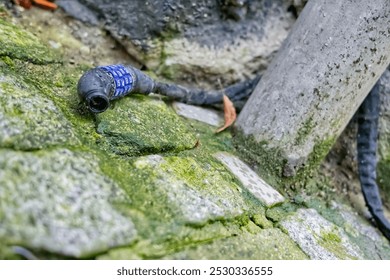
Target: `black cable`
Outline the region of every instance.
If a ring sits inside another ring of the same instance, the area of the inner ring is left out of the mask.
[[[390,240],[390,223],[384,215],[379,189],[376,182],[376,174],[377,160],[376,156],[378,132],[378,122],[380,106],[379,89],[379,83],[377,83],[363,102],[358,111],[358,126],[357,143],[359,179],[360,178],[362,192],[367,206],[381,232]]]
[[[109,107],[110,101],[122,97],[131,93],[148,94],[152,92],[167,96],[179,101],[190,104],[201,105],[222,103],[223,99],[223,95],[227,95],[232,101],[240,100],[250,95],[260,79],[259,75],[253,79],[237,83],[221,90],[216,90],[208,91],[200,89],[192,89],[177,85],[159,82],[154,80],[138,69],[131,66],[114,65],[98,67],[85,72],[78,82],[78,93],[80,98],[92,112],[97,113],[103,112]]]

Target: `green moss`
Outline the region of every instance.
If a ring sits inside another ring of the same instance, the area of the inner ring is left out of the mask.
[[[307,136],[308,136],[311,134],[312,130],[315,126],[315,124],[313,121],[313,117],[309,117],[307,120],[298,131],[297,134],[297,136],[295,140],[295,145],[302,145],[306,140]]]
[[[160,166],[164,172],[168,172],[174,176],[183,180],[186,184],[196,186],[200,189],[206,189],[214,187],[217,188],[221,188],[221,185],[227,185],[228,181],[232,186],[226,186],[236,191],[239,189],[238,182],[227,172],[223,172],[223,166],[212,157],[200,155],[197,158],[193,157],[173,156],[166,158],[164,163]]]
[[[237,154],[232,143],[232,137],[231,133],[228,129],[224,131],[219,133],[215,133],[215,128],[207,124],[194,120],[185,119],[189,125],[191,130],[198,137],[198,142],[197,149],[184,152],[184,153],[193,155],[197,154],[208,155],[220,151],[225,151],[233,154]]]
[[[4,63],[8,68],[13,69],[15,65],[14,61],[9,57],[8,56],[4,56],[3,58],[2,56],[0,62]]]
[[[326,182],[327,178],[317,172],[319,166],[329,152],[335,142],[335,138],[332,137],[316,144],[315,144],[312,151],[307,158],[305,163],[301,166],[297,166],[295,175],[292,177],[285,177],[281,178],[281,185],[286,186],[294,186],[300,188],[311,188],[313,185],[317,187],[326,188],[330,183]]]
[[[286,218],[289,214],[293,213],[297,210],[297,206],[294,204],[286,202],[278,206],[273,207],[269,209],[267,209],[266,213],[266,217],[270,220],[274,222],[278,222]]]
[[[343,246],[341,237],[335,232],[331,231],[327,231],[325,232],[321,232],[321,236],[319,238],[318,243],[328,251],[334,254],[337,258],[342,259],[357,259],[357,258],[348,254]]]
[[[194,158],[170,157],[166,158],[166,162],[160,165],[164,172],[172,173],[172,175],[183,180],[186,184],[199,187],[201,189],[206,189],[213,185],[218,186],[221,182],[221,176],[217,172],[210,174],[211,165],[207,164],[202,167],[196,162]],[[208,181],[212,179],[212,182]]]
[[[153,45],[160,47],[159,52],[160,50],[159,60],[160,62],[158,66],[155,70],[158,75],[163,77],[171,81],[176,79],[178,75],[176,74],[181,72],[181,67],[177,65],[168,65],[164,62],[168,59],[170,55],[168,53],[166,49],[166,42],[177,38],[180,33],[178,29],[173,25],[169,24],[167,28],[161,33],[159,38],[154,39]]]
[[[317,210],[318,213],[322,216],[336,225],[340,227],[344,227],[344,220],[340,214],[338,210],[331,207],[328,202],[321,198],[315,197],[310,197],[309,199],[305,200],[304,204],[307,208],[311,208]]]
[[[383,242],[374,241],[372,236],[366,235],[368,227],[371,227],[370,223],[354,213],[351,217],[355,217],[358,221],[350,220],[345,220],[341,214],[342,211],[338,208],[333,207],[323,199],[317,198],[311,196],[309,199],[305,200],[304,204],[306,207],[315,209],[325,218],[341,228],[343,228],[349,239],[360,248],[360,250],[364,253],[365,259],[386,259],[390,259],[390,252],[388,249],[388,240],[383,240]],[[332,239],[332,235],[327,236],[331,238],[326,238],[326,233],[324,233],[326,242],[324,241],[320,241],[325,248],[329,245],[337,245],[337,237]],[[333,239],[333,243],[329,242]],[[348,257],[344,255],[343,257]]]
[[[243,231],[248,232],[252,234],[256,234],[260,232],[261,230],[261,228],[257,226],[254,222],[250,221],[248,221],[248,222],[245,226],[241,228]]]
[[[266,214],[256,214],[252,216],[251,219],[257,226],[263,229],[272,228],[273,226],[272,222],[267,219],[265,215]]]
[[[211,242],[203,244],[197,244],[197,246],[189,246],[182,251],[175,254],[166,256],[165,259],[253,259],[307,259],[307,257],[290,238],[278,229],[274,228],[262,230],[254,234],[247,232],[227,238],[215,240]]]
[[[39,39],[30,33],[25,31],[21,29],[17,26],[10,23],[0,18],[0,56],[8,56],[13,59],[18,59],[31,62],[37,64],[46,64],[51,63],[58,62],[58,58],[56,54],[51,50],[42,44]]]
[[[30,150],[46,148],[58,145],[66,145],[70,146],[79,144],[71,125],[58,108],[53,103],[51,100],[39,94],[37,90],[22,81],[18,81],[14,78],[9,77],[0,82],[0,113],[3,117],[0,121],[0,147],[21,150]]]
[[[184,150],[193,148],[196,143],[196,138],[189,130],[183,121],[169,108],[161,101],[156,100],[152,98],[138,95],[134,95],[117,101],[112,108],[97,116],[97,132],[103,135],[101,144],[106,144],[109,150],[117,154],[129,156],[135,156]]]
[[[75,67],[71,66],[65,66],[57,64],[43,65],[37,65],[17,60],[10,60],[14,63],[12,69],[6,64],[0,63],[0,75],[8,76],[20,83],[15,83],[15,87],[19,88],[21,84],[32,92],[36,92],[38,96],[41,95],[43,99],[50,99],[71,124],[74,132],[79,140],[86,146],[91,146],[96,150],[96,142],[103,137],[96,132],[94,116],[80,106],[76,88],[78,80],[82,73],[87,67],[83,65]],[[0,61],[8,60],[4,56]]]
[[[339,243],[341,243],[341,239],[340,236],[332,232],[326,232],[321,235],[321,239],[326,242]]]
[[[286,162],[283,158],[281,151],[275,148],[268,148],[268,142],[265,141],[257,142],[252,135],[250,136],[245,136],[240,132],[236,132],[233,138],[233,143],[236,147],[237,151],[245,160],[253,165],[258,165],[258,169],[256,170],[264,180],[265,180],[271,185],[275,186],[279,186],[282,184],[283,172],[284,167]]]
[[[249,215],[264,214],[265,209],[261,202],[250,193],[235,176],[231,174],[229,170],[219,161],[212,156],[212,152],[206,148],[202,149],[198,148],[191,151],[181,153],[180,156],[166,157],[166,163],[161,165],[162,170],[167,173],[173,175],[177,178],[183,181],[189,186],[195,186],[197,191],[201,192],[203,196],[214,196],[215,198],[228,199],[236,207],[243,209]]]
[[[292,177],[284,177],[283,174],[287,161],[284,157],[282,152],[276,148],[269,148],[269,143],[265,141],[257,142],[252,135],[248,136],[244,136],[241,132],[237,132],[233,139],[233,142],[236,147],[238,152],[249,162],[259,167],[257,171],[263,179],[273,186],[278,186],[281,192],[286,185],[303,184],[313,176],[313,172],[316,170],[331,148],[336,138],[330,138],[318,143],[313,147],[313,151],[308,157],[303,167],[297,167],[297,173]]]
[[[116,248],[111,250],[104,254],[97,257],[99,259],[157,259],[165,257],[167,255],[174,254],[190,246],[201,246],[206,243],[229,237],[233,234],[221,223],[217,222],[208,224],[200,228],[195,228],[186,226],[174,227],[170,232],[164,231],[163,234],[153,235],[151,239],[147,239],[141,240],[133,246],[129,247]],[[220,258],[227,258],[222,253]]]
[[[329,152],[336,140],[336,138],[334,137],[330,137],[314,145],[313,150],[309,156],[307,160],[307,168],[305,165],[305,168],[314,169],[318,167],[319,165]]]

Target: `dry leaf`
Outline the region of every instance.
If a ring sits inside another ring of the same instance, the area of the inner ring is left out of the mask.
[[[57,5],[56,4],[46,0],[33,0],[34,4],[35,4],[40,7],[46,9],[50,10],[54,10],[57,9]]]
[[[223,126],[215,131],[218,133],[224,130],[232,125],[236,119],[237,116],[235,108],[233,104],[230,100],[225,94],[223,97],[224,117],[225,122]]]

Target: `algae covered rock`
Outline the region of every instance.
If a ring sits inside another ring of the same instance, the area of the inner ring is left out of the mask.
[[[9,76],[3,76],[0,72],[0,147],[7,148],[12,148],[18,150],[32,150],[45,148],[57,145],[74,145],[78,143],[76,136],[70,123],[52,101],[38,93],[36,89],[28,85]]]
[[[17,244],[31,249],[42,250],[57,254],[75,257],[86,257],[106,250],[112,247],[130,244],[135,240],[137,233],[133,223],[130,218],[125,216],[115,209],[114,203],[129,202],[127,197],[117,184],[101,173],[95,157],[89,154],[74,152],[64,149],[50,151],[28,152],[19,152],[2,149],[0,153],[0,237],[3,244]]]
[[[174,151],[180,151],[193,148],[197,142],[196,138],[189,130],[187,126],[164,102],[141,96],[133,96],[128,98],[124,98],[115,103],[114,108],[101,114],[97,115],[97,132],[103,135],[108,144],[110,150],[117,154],[132,156]]]
[[[19,28],[12,24],[0,18],[0,39],[1,45],[0,52],[0,56],[8,56],[13,59],[17,59],[29,61],[36,64],[45,64],[52,63],[57,61],[55,54],[51,51],[43,44],[39,40],[36,36]]]
[[[293,215],[289,216],[281,222],[281,228],[288,232],[288,234],[302,249],[311,259],[360,259],[364,258],[362,253],[357,245],[351,242],[345,233],[343,229],[325,219],[314,209],[300,209]]]
[[[181,157],[171,156],[165,158],[154,154],[153,156],[141,157],[134,162],[135,169],[129,177],[133,183],[130,183],[128,191],[134,199],[134,204],[138,209],[150,214],[152,219],[159,219],[159,216],[163,216],[169,221],[173,220],[177,223],[194,224],[202,225],[210,221],[222,219],[231,219],[242,215],[250,210],[259,212],[264,211],[259,202],[248,199],[249,194],[242,189],[238,184],[233,181],[231,176],[227,171],[223,172],[224,169],[222,165],[212,160],[207,160],[191,157]],[[147,179],[139,183],[141,174]],[[254,209],[257,202],[257,210]]]
[[[337,212],[341,217],[339,225],[343,227],[349,238],[351,240],[356,244],[364,254],[364,259],[390,259],[390,253],[388,241],[385,239],[378,229],[374,227],[366,220],[359,215],[351,208],[345,205],[340,204],[336,203],[332,203],[331,209]]]
[[[256,234],[244,233],[239,236],[221,239],[205,244],[200,245],[196,247],[188,248],[182,251],[169,256],[166,258],[173,259],[220,259],[222,255],[227,255],[231,259],[282,259],[307,259],[307,257],[297,245],[285,234],[279,229],[274,228],[270,229],[265,229]]]

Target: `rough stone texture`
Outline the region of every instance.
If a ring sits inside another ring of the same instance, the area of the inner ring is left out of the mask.
[[[126,202],[128,199],[118,185],[100,172],[96,158],[90,155],[72,152],[65,149],[43,152],[18,152],[2,149],[0,153],[0,217],[0,237],[5,244],[19,244],[31,249],[40,250],[67,256],[84,257],[104,251],[112,247],[124,245],[132,243],[136,236],[136,231],[130,218],[122,215],[110,202]]]
[[[168,0],[161,1],[157,0],[148,1],[146,6],[143,0],[133,1],[122,0],[113,2],[105,1],[79,0],[56,1],[65,11],[79,19],[94,22],[96,17],[100,18],[107,30],[124,45],[128,52],[140,62],[149,68],[157,71],[169,78],[180,78],[193,79],[198,78],[216,85],[216,77],[228,83],[245,78],[264,69],[286,36],[294,20],[293,14],[288,11],[291,1],[281,1],[259,0],[243,1],[241,5],[231,1],[208,0],[198,1],[182,0],[178,1]],[[80,7],[91,12],[81,14]],[[76,1],[78,7],[72,7]]]
[[[46,98],[41,95],[33,88],[19,81],[3,76],[0,71],[0,147],[5,148],[12,148],[18,150],[31,150],[45,148],[57,145],[74,145],[78,143],[70,123],[50,99]]]
[[[64,62],[74,65],[91,65],[96,66],[114,64],[130,64],[138,68],[139,64],[133,59],[131,59],[123,47],[108,34],[107,31],[90,25],[83,24],[82,22],[70,19],[69,15],[59,9],[53,12],[42,11],[41,9],[33,8],[19,13],[17,20],[19,25],[25,26],[30,30],[43,42],[48,42],[49,47],[62,54]]]
[[[299,209],[295,214],[286,218],[281,224],[282,229],[286,230],[288,234],[311,259],[360,259],[364,257],[360,250],[355,244],[351,243],[344,231],[318,214],[317,210],[311,209]]]
[[[293,176],[298,171],[321,161],[330,149],[335,140],[341,133],[363,100],[390,62],[389,50],[390,40],[388,33],[390,7],[387,0],[371,2],[361,0],[357,3],[328,0],[308,2],[278,54],[269,67],[238,117],[237,128],[246,137],[251,137],[254,144],[245,148],[254,154],[253,158],[264,153],[277,154],[278,161],[271,163],[273,171],[279,176]]]
[[[189,132],[188,128],[176,114],[162,101],[146,99],[141,96],[134,96],[131,98],[123,98],[120,102],[116,102],[114,108],[101,114],[97,115],[97,132],[103,135],[107,141],[111,150],[118,154],[132,156],[171,151],[178,151],[193,148],[197,141],[194,135]]]
[[[269,185],[263,180],[248,166],[238,158],[234,156],[227,153],[218,153],[214,155],[218,159],[232,172],[253,195],[261,201],[268,207],[284,201],[284,197],[273,188]]]
[[[203,224],[210,220],[225,219],[230,219],[241,215],[250,210],[250,204],[245,199],[240,186],[230,182],[228,177],[218,170],[218,164],[211,162],[198,162],[195,158],[187,157],[170,157],[164,158],[158,155],[154,155],[138,159],[134,164],[137,169],[144,170],[148,172],[149,183],[140,190],[133,189],[133,192],[141,192],[152,196],[150,197],[138,198],[137,201],[144,200],[155,201],[155,204],[163,204],[158,207],[154,204],[150,209],[155,208],[159,211],[167,211],[160,209],[168,208],[168,213],[174,216],[176,221],[182,221],[193,224]],[[138,173],[136,169],[134,173]]]
[[[219,259],[220,254],[225,255],[229,255],[231,259],[245,260],[256,259],[278,260],[283,259],[307,259],[307,256],[300,250],[298,246],[291,241],[280,229],[273,228],[262,230],[258,234],[245,233],[237,237],[233,237],[217,240],[208,244],[204,244],[191,248],[187,249],[175,254],[167,256],[167,259]]]
[[[174,102],[173,105],[174,108],[177,113],[178,114],[184,117],[196,120],[202,122],[206,123],[213,126],[220,126],[224,123],[223,115],[221,112],[213,109],[208,108],[204,108],[179,102]]]
[[[336,210],[340,215],[344,222],[342,225],[349,237],[360,249],[364,254],[364,259],[390,259],[390,253],[388,241],[382,235],[377,228],[373,227],[368,221],[364,219],[360,216],[352,209],[344,205],[334,202],[331,207]]]
[[[37,64],[43,64],[50,63],[55,61],[55,57],[52,52],[47,49],[45,45],[42,44],[37,37],[32,34],[21,29],[15,30],[12,24],[9,23],[0,18],[0,23],[1,27],[0,32],[0,37],[4,37],[8,39],[3,41],[0,50],[0,56],[8,56],[12,58],[17,59],[27,60]]]

